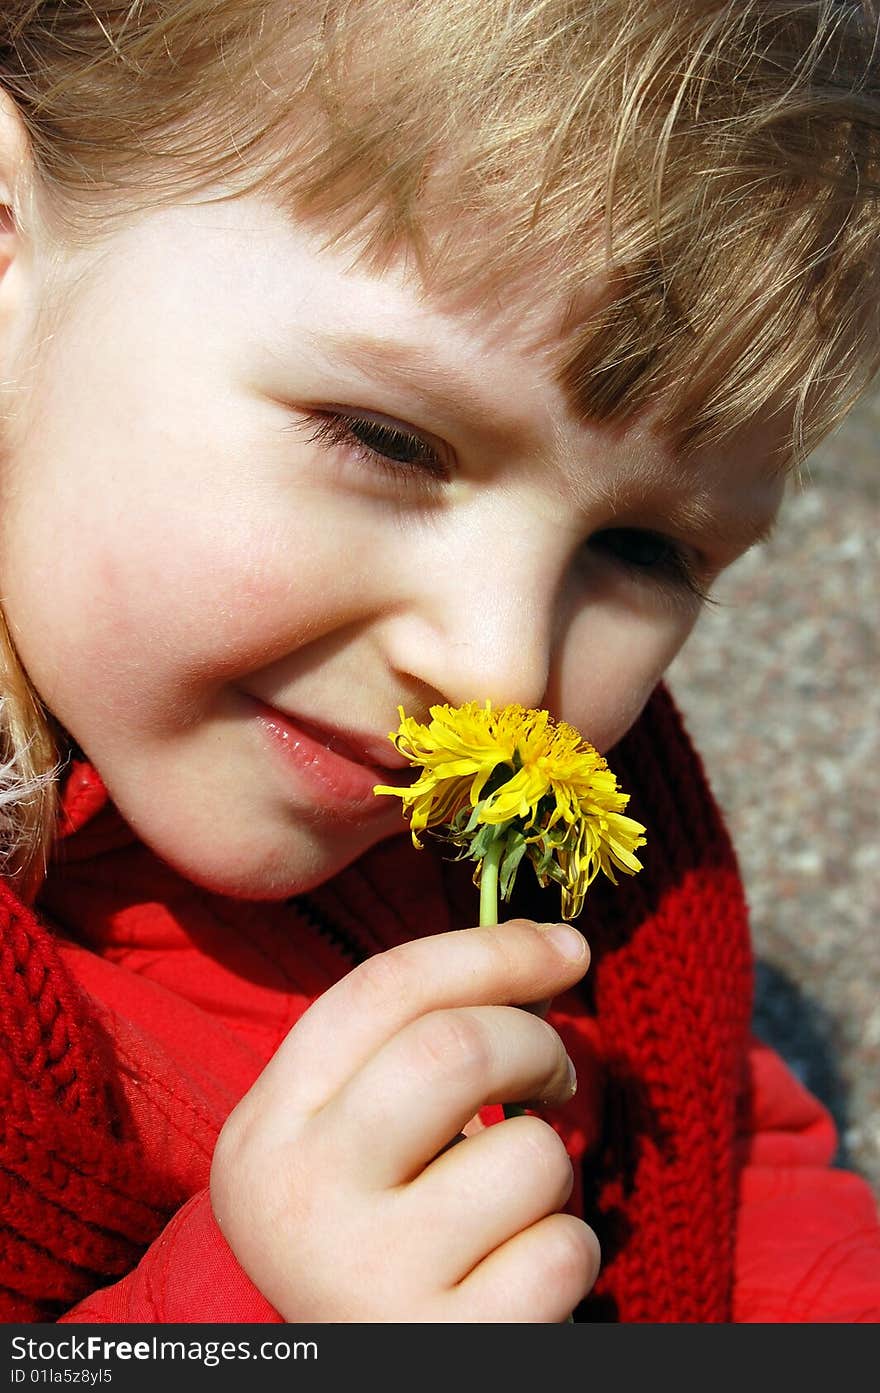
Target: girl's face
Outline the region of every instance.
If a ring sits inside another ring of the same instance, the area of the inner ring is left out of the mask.
[[[387,739],[400,705],[420,718],[432,703],[475,700],[549,707],[605,750],[627,730],[691,628],[700,605],[691,585],[707,586],[769,523],[779,501],[760,436],[683,464],[642,423],[626,431],[583,423],[554,379],[552,311],[544,298],[449,308],[423,296],[402,270],[370,275],[253,196],[227,203],[144,214],[70,269],[70,296],[52,334],[38,343],[36,325],[50,286],[32,249],[14,242],[0,286],[0,367],[7,444],[0,515],[0,583],[7,618],[23,663],[43,701],[96,765],[126,820],[156,852],[200,885],[235,896],[277,899],[311,887],[402,826],[398,801],[369,793],[400,762]]]

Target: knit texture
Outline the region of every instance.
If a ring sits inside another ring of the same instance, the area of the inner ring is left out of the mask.
[[[161,1177],[146,1174],[139,1148],[121,1134],[121,1120],[114,1099],[114,1061],[90,1014],[90,1006],[60,961],[50,934],[0,885],[0,1216],[0,1314],[5,1322],[51,1320],[87,1292],[130,1269],[185,1195],[169,1195]]]
[[[586,1208],[603,1244],[603,1273],[576,1318],[589,1321],[724,1322],[731,1320],[737,1175],[735,1137],[746,1090],[745,1071],[751,1002],[751,964],[744,902],[734,854],[695,754],[666,690],[659,688],[633,730],[609,757],[622,786],[633,793],[628,811],[650,829],[643,873],[616,886],[595,884],[581,922],[593,950],[583,1009],[595,1016],[606,1083],[603,1134],[581,1177]],[[4,1321],[52,1320],[88,1293],[129,1271],[191,1193],[143,1154],[122,1100],[120,1068],[96,1008],[63,963],[49,929],[5,888],[0,893],[0,1214],[0,1315]],[[107,796],[94,770],[79,764],[65,791],[61,832],[71,834],[105,805]],[[348,913],[333,881],[303,902],[303,910],[351,940]],[[541,892],[524,877],[513,911],[547,920],[559,914],[556,891]],[[371,909],[377,919],[402,914],[377,896]],[[237,906],[235,913],[257,926],[260,906]],[[369,916],[358,906],[361,940],[369,939]]]
[[[579,923],[591,947],[591,966],[581,990],[597,1021],[605,1078],[602,1144],[584,1170],[585,1215],[600,1239],[603,1261],[599,1280],[577,1314],[578,1321],[727,1323],[731,1317],[737,1191],[736,1134],[748,1101],[746,1072],[752,989],[752,964],[745,902],[734,851],[701,766],[667,690],[660,687],[632,731],[609,756],[609,763],[631,799],[626,812],[649,828],[641,873],[612,885],[601,877],[592,886]],[[547,899],[528,891],[516,907],[536,917],[547,917]]]
[[[751,1010],[752,966],[744,898],[733,850],[697,759],[668,696],[662,692],[612,761],[623,788],[635,790],[628,811],[651,830],[645,872],[614,887],[598,884],[584,926],[594,956],[584,988],[592,992],[607,1073],[604,1143],[597,1166],[589,1168],[594,1224],[603,1249],[603,1269],[582,1318],[631,1322],[724,1322],[730,1320],[737,1192],[735,1137],[747,1101],[746,1060]]]

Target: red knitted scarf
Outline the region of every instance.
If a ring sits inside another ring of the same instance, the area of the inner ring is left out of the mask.
[[[585,1009],[596,1014],[606,1079],[603,1142],[584,1178],[588,1214],[603,1244],[603,1274],[577,1316],[586,1321],[723,1322],[731,1320],[738,1114],[745,1103],[745,1065],[751,1002],[751,963],[743,894],[731,846],[700,766],[667,693],[661,688],[609,761],[632,798],[628,811],[650,828],[644,871],[616,888],[597,882],[590,892],[588,932],[593,962],[585,984]],[[86,1294],[128,1272],[185,1198],[162,1173],[150,1173],[117,1105],[116,1062],[92,1015],[89,1000],[70,975],[39,919],[3,888],[0,896],[0,1316],[5,1321],[52,1320]],[[513,910],[542,919],[555,917],[559,907],[522,878],[525,890]],[[104,796],[99,781],[80,781],[79,799],[98,807]]]

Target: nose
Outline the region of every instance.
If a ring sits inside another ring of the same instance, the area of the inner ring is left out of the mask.
[[[561,635],[562,591],[567,566],[558,530],[551,539],[550,529],[533,520],[533,525],[505,527],[460,539],[458,546],[436,546],[420,556],[417,582],[410,591],[408,603],[397,611],[386,632],[386,657],[401,678],[418,687],[420,699],[428,704],[440,701],[455,705],[488,699],[496,706],[514,703],[533,708],[542,704]]]

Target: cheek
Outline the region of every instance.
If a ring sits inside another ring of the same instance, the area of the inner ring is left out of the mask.
[[[641,613],[599,606],[595,609],[586,608],[571,624],[556,679],[554,702],[566,720],[570,720],[602,753],[613,747],[633,725],[658,682],[692,630],[698,614],[681,608]]]
[[[317,580],[299,584],[289,558],[303,551],[305,535],[280,537],[255,516],[237,512],[234,520],[181,509],[174,515],[142,507],[127,515],[102,515],[96,508],[82,527],[59,529],[44,514],[29,521],[19,515],[6,549],[5,605],[20,657],[41,697],[62,723],[77,736],[84,721],[99,719],[158,729],[195,720],[222,684],[288,652],[316,622],[318,603],[331,608],[330,577],[317,567]]]

